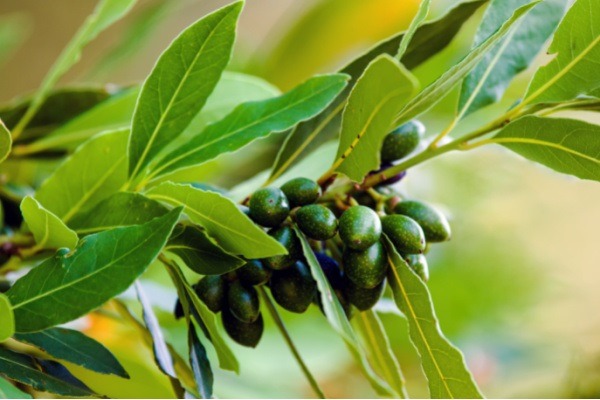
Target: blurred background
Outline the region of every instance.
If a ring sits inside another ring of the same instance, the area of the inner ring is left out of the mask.
[[[482,148],[473,152],[447,155],[413,169],[398,188],[409,195],[440,205],[452,219],[453,241],[436,247],[430,257],[431,279],[429,284],[443,332],[466,354],[467,361],[486,397],[600,397],[600,185],[560,175],[499,148]],[[376,42],[406,28],[419,5],[419,0],[248,0],[241,19],[236,50],[230,70],[258,75],[284,92],[314,73],[333,71]],[[228,1],[204,0],[141,0],[131,13],[87,47],[79,64],[64,78],[62,84],[112,83],[124,85],[143,81],[160,53],[184,27]],[[1,0],[0,5],[0,102],[34,91],[61,50],[96,4],[94,0]],[[267,321],[267,331],[257,349],[249,350],[233,344],[242,364],[240,376],[216,370],[215,389],[217,397],[312,397],[312,393],[271,321]],[[96,314],[78,322],[80,327],[114,351],[132,376],[131,381],[97,375],[73,367],[73,372],[112,397],[172,397],[169,383],[153,365],[151,352],[130,328]],[[374,395],[342,344],[315,307],[301,317],[282,311],[295,342],[329,397],[370,397]],[[251,157],[244,169],[221,159],[196,172],[198,178],[229,187],[271,165],[280,137],[275,136],[250,148],[262,157]],[[412,397],[427,397],[426,383],[407,337],[404,318],[392,313],[383,313],[383,319],[401,363]],[[150,269],[145,282],[158,308],[170,341],[180,350],[186,347],[184,327],[169,315],[176,297],[164,272],[159,267]],[[482,10],[465,25],[450,47],[414,71],[423,86],[432,81],[468,51]],[[502,103],[467,117],[456,134],[497,115],[515,101],[525,88],[532,70],[521,75],[510,87]],[[432,135],[447,126],[454,112],[458,91],[454,91],[422,119]],[[430,19],[442,14],[457,1],[433,0]],[[583,119],[600,122],[593,114],[578,114]]]

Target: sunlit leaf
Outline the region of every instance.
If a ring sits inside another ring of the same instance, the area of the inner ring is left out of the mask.
[[[32,196],[27,196],[22,201],[20,207],[23,217],[29,229],[33,233],[36,243],[36,249],[55,249],[63,247],[69,248],[73,248],[77,245],[78,237],[76,233],[69,228],[55,215],[46,209],[36,200]]]

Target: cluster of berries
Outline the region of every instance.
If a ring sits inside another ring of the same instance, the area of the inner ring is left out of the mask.
[[[322,196],[321,187],[315,182],[306,178],[297,178],[289,181],[279,188],[270,187],[257,190],[250,198],[247,206],[240,206],[254,222],[262,227],[287,250],[287,254],[256,260],[250,260],[238,270],[219,276],[205,276],[194,287],[200,299],[215,313],[221,312],[223,325],[230,337],[241,345],[255,347],[260,340],[264,327],[260,309],[259,295],[256,286],[265,285],[278,305],[291,312],[302,313],[313,303],[321,306],[317,285],[310,272],[300,241],[294,230],[295,226],[305,235],[325,275],[350,319],[354,308],[363,311],[372,308],[380,298],[384,290],[389,263],[386,248],[382,239],[385,234],[396,250],[425,282],[428,278],[428,265],[424,254],[429,243],[444,241],[450,239],[450,227],[444,215],[426,203],[402,199],[390,193],[387,182],[367,201],[369,194],[360,190],[344,197],[343,201],[333,201]],[[385,164],[405,156],[416,148],[422,133],[422,125],[417,122],[410,122],[389,134],[385,139],[381,160]]]

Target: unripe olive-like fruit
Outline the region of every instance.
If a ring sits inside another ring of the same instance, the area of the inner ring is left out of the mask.
[[[388,266],[385,249],[381,242],[377,242],[373,245],[364,251],[358,251],[350,249],[345,249],[343,256],[344,273],[349,279],[353,281],[355,285],[365,288],[372,288],[376,286],[385,278]]]
[[[361,311],[365,311],[371,309],[378,301],[381,297],[385,286],[385,280],[382,280],[379,284],[372,288],[363,288],[355,284],[350,280],[346,278],[344,292],[349,302]]]
[[[280,187],[288,199],[291,208],[308,205],[313,203],[321,196],[321,188],[316,182],[307,178],[300,177],[291,180]]]
[[[425,132],[425,127],[419,120],[412,120],[391,132],[385,137],[381,152],[381,156],[382,162],[391,162],[403,158],[416,149],[421,139]]]
[[[285,195],[280,189],[271,187],[257,190],[251,197],[249,202],[250,216],[253,221],[260,225],[267,227],[274,227],[278,226],[288,217],[290,209],[288,201]]]
[[[335,289],[341,288],[342,284],[343,273],[338,262],[334,259],[323,253],[314,253],[317,259],[324,274],[332,287]]]
[[[221,276],[213,275],[207,275],[200,280],[194,287],[195,291],[198,296],[212,312],[217,313],[222,310],[226,303],[227,299],[226,293],[227,291],[227,284]]]
[[[429,279],[429,274],[428,263],[426,257],[421,254],[416,255],[410,255],[405,258],[408,264],[413,270],[423,281],[427,282]]]
[[[281,270],[289,267],[294,264],[294,262],[300,258],[302,254],[301,244],[294,231],[290,226],[281,226],[283,227],[271,229],[268,234],[278,241],[289,253],[285,255],[279,255],[273,256],[263,259],[264,265],[273,270]]]
[[[264,323],[262,315],[260,313],[257,319],[251,323],[246,323],[241,321],[237,318],[228,310],[223,310],[222,316],[222,320],[225,330],[232,339],[240,345],[253,348],[257,346],[262,336],[264,329]]]
[[[257,291],[254,287],[245,285],[239,280],[230,285],[227,296],[227,300],[229,309],[234,316],[243,322],[249,323],[253,322],[257,319],[260,312],[260,304]]]
[[[295,216],[297,225],[304,234],[310,238],[316,240],[327,240],[333,237],[337,233],[338,223],[337,219],[332,211],[328,208],[324,206],[316,204],[304,206],[297,211]]]
[[[450,239],[451,235],[451,230],[448,222],[445,216],[435,208],[427,204],[416,201],[403,201],[398,203],[394,209],[394,213],[405,215],[416,221],[422,228],[427,242],[442,242]]]
[[[390,215],[386,216],[381,219],[383,231],[389,238],[398,252],[403,255],[410,254],[419,254],[423,252],[425,248],[425,237],[422,229],[418,223],[411,218],[404,215],[400,215]]]
[[[339,226],[339,231],[340,237],[346,246],[355,250],[364,250],[370,247],[379,241],[382,232],[380,217],[371,209],[364,206],[353,206],[346,210],[341,216]]]
[[[271,292],[275,300],[280,306],[289,311],[297,313],[302,313],[308,308],[317,290],[316,283],[312,277],[310,271],[304,262],[298,261],[294,265],[287,269],[280,271],[275,271],[271,277],[270,286]]]
[[[253,259],[255,260],[248,260],[248,262],[237,270],[237,274],[240,280],[247,284],[252,285],[260,285],[265,283],[269,280],[271,275],[271,271],[259,260]]]

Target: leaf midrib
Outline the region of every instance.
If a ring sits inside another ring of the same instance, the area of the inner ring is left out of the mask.
[[[504,143],[517,143],[532,144],[554,148],[565,152],[585,159],[592,162],[600,165],[600,160],[593,157],[580,152],[561,145],[559,144],[543,140],[527,138],[494,138],[489,140],[491,141],[489,142],[501,144]]]

